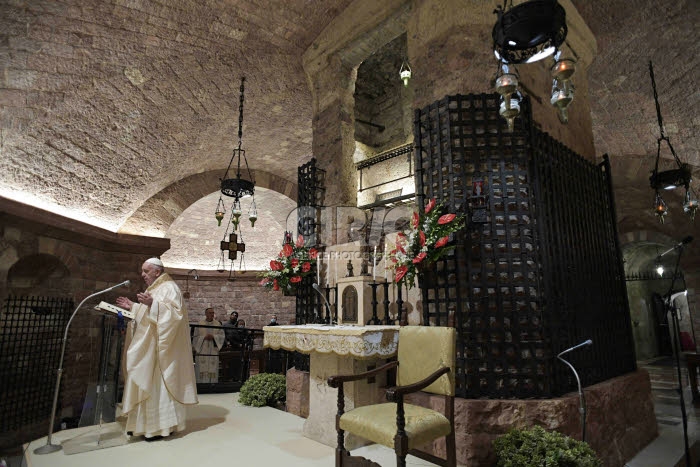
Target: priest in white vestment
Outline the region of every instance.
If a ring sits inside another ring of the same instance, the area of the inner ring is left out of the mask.
[[[116,305],[134,312],[134,317],[129,330],[132,336],[126,355],[126,377],[121,411],[127,415],[126,431],[134,436],[142,435],[149,439],[157,439],[185,429],[186,405],[198,403],[187,310],[180,289],[164,270],[162,262],[157,258],[152,258],[143,263],[141,275],[148,287],[145,292],[137,294],[138,304],[125,297],[118,297]]]
[[[219,371],[219,349],[223,346],[225,339],[225,335],[223,330],[213,329],[209,326],[215,326],[222,327],[222,325],[218,320],[214,319],[214,310],[208,307],[205,311],[205,318],[198,323],[201,327],[196,328],[193,340],[193,348],[196,354],[195,361],[196,383],[217,383]]]

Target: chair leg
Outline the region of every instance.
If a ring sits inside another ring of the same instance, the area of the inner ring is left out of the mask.
[[[456,454],[456,448],[455,435],[454,430],[446,437],[446,467],[457,467]]]
[[[345,457],[345,453],[343,449],[337,448],[336,447],[335,456],[335,466],[338,467],[343,467],[343,458]]]

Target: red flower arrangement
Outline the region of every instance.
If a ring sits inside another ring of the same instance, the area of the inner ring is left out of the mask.
[[[450,213],[441,215],[443,205],[437,203],[435,199],[431,199],[426,206],[423,214],[414,211],[410,224],[410,229],[397,234],[395,248],[389,252],[389,260],[393,263],[390,267],[395,270],[394,279],[396,283],[406,283],[409,288],[413,287],[418,268],[429,264],[437,260],[453,248],[452,246],[447,246],[450,235],[464,227],[465,221],[463,216]]]
[[[258,275],[263,278],[259,284],[270,290],[288,290],[294,287],[297,283],[301,282],[302,278],[312,273],[313,267],[316,263],[318,253],[316,249],[312,247],[308,249],[305,245],[303,236],[299,235],[296,244],[285,243],[276,258],[270,261],[270,268]]]

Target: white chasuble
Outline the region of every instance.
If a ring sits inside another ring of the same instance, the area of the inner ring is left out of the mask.
[[[136,302],[132,307],[135,317],[131,324],[132,339],[126,354],[126,377],[122,407],[123,413],[128,414],[126,431],[149,437],[167,435],[185,428],[185,405],[198,403],[189,329],[188,315],[179,286],[164,272],[146,290],[154,298],[151,307]]]
[[[208,327],[197,327],[193,340],[193,348],[196,355],[195,359],[196,367],[196,383],[217,383],[219,371],[219,349],[223,346],[225,339],[225,335],[223,329],[215,329]],[[222,327],[221,323],[217,320],[208,321],[205,319],[197,323],[202,326],[215,326]],[[207,334],[211,336],[211,339],[206,339]]]

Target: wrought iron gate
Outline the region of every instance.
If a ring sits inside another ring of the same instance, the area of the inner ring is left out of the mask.
[[[63,334],[74,305],[71,299],[48,297],[28,297],[10,297],[5,300],[0,320],[0,432],[24,430],[35,423],[48,422],[52,405]]]
[[[417,205],[422,209],[426,198],[438,198],[453,212],[465,213],[469,220],[467,229],[455,237],[456,248],[423,276],[422,287],[425,324],[453,325],[458,329],[457,372],[458,395],[462,397],[521,398],[557,396],[576,388],[567,368],[553,360],[558,352],[590,337],[596,346],[571,356],[586,386],[636,369],[620,250],[616,236],[609,166],[590,164],[533,126],[529,100],[525,99],[513,133],[507,132],[499,113],[499,96],[495,94],[449,96],[416,112],[415,124]]]
[[[316,158],[298,168],[298,199],[297,203],[298,209],[297,234],[302,235],[307,239],[315,235],[317,230],[318,209],[322,206],[324,193],[325,171],[316,167]],[[318,295],[312,287],[315,276],[312,274],[303,278],[297,287],[296,298],[296,324],[312,323],[320,306]],[[293,359],[295,368],[305,371],[309,370],[309,356],[296,353]]]

